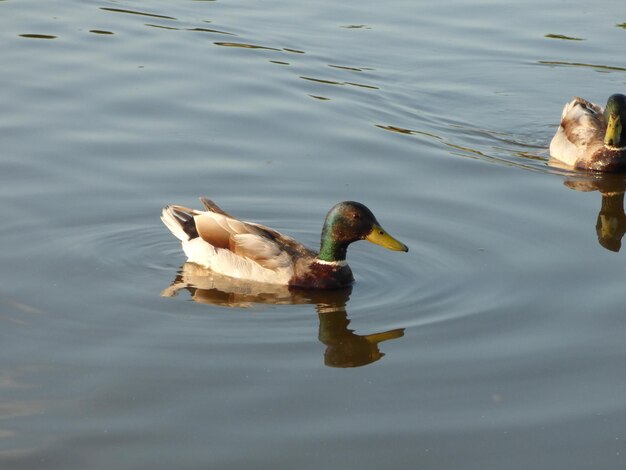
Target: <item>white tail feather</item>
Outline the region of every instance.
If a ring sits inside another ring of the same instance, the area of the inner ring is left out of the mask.
[[[172,206],[167,206],[163,209],[161,219],[166,226],[172,233],[175,236],[181,241],[185,241],[189,240],[189,236],[185,232],[182,227],[180,220],[174,214]]]

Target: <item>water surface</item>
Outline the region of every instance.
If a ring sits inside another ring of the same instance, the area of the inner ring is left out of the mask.
[[[624,468],[626,401],[623,234],[625,178],[580,174],[549,166],[547,149],[565,103],[575,94],[599,103],[624,88],[624,18],[615,17],[615,2],[473,2],[462,0],[433,4],[394,0],[384,3],[206,1],[98,2],[1,0],[2,34],[0,201],[0,319],[3,323],[0,368],[0,460],[3,468],[381,468]],[[389,232],[411,247],[409,253],[393,253],[363,242],[350,247],[349,259],[357,280],[352,290],[318,295],[255,291],[195,272],[157,216],[168,202],[200,207],[198,196],[210,197],[232,214],[274,227],[316,248],[324,214],[338,200],[365,202]]]

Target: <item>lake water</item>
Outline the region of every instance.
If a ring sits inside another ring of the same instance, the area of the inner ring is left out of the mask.
[[[620,246],[626,223],[623,207],[624,178],[587,175],[549,167],[547,148],[565,102],[578,95],[599,103],[626,86],[626,11],[618,0],[417,2],[404,0],[347,2],[229,1],[2,0],[0,95],[0,241],[0,467],[8,469],[382,468],[469,469],[617,469],[626,468],[626,266]],[[316,248],[324,215],[335,202],[350,199],[366,203],[388,231],[410,247],[409,253],[390,252],[365,242],[352,245],[348,256],[357,280],[352,290],[316,295],[258,294],[187,266],[178,242],[159,221],[160,209],[169,202],[199,207],[198,196],[210,197],[232,214],[274,227]]]

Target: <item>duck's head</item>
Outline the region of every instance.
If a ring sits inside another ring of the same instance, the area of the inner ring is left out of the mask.
[[[362,204],[354,201],[346,201],[337,204],[331,208],[326,217],[322,231],[320,252],[318,258],[322,260],[331,262],[345,260],[347,247],[350,243],[360,240],[366,240],[392,250],[408,252],[408,248],[385,231],[370,210]]]
[[[626,147],[626,96],[622,94],[613,94],[608,99],[604,112],[604,118],[607,126],[604,141],[605,146],[609,147],[618,148]]]

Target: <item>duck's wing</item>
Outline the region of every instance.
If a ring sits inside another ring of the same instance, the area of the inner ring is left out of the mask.
[[[565,106],[562,114],[561,125],[569,141],[578,146],[587,146],[593,143],[603,140],[606,127],[604,122],[603,111],[601,107],[579,97],[577,97]]]
[[[234,217],[222,209],[213,201],[205,197],[200,197],[199,199],[208,211],[213,212],[235,219],[235,217]]]
[[[208,211],[198,213],[193,217],[198,235],[205,241],[215,247],[226,249],[238,256],[250,259],[265,268],[274,270],[294,263],[297,258],[308,257],[315,257],[315,253],[294,239],[262,225],[239,220],[221,213]]]
[[[605,127],[602,108],[580,97],[575,97],[572,101],[566,104],[563,110],[560,125],[550,144],[550,152],[551,156],[572,166],[576,166],[576,162],[581,158],[584,158],[594,152],[598,146],[603,146]]]

